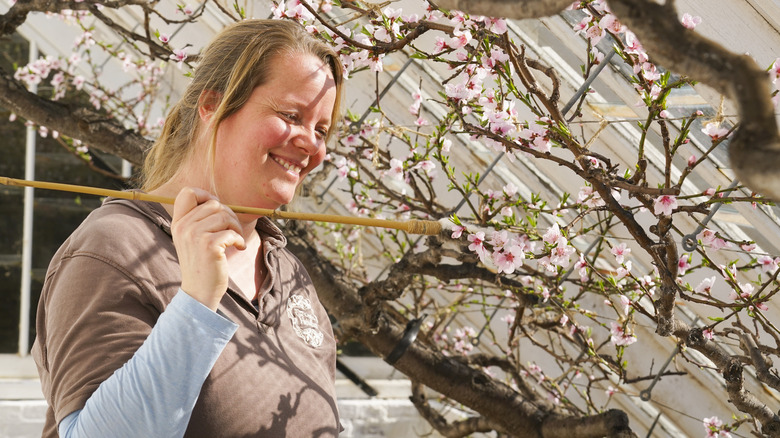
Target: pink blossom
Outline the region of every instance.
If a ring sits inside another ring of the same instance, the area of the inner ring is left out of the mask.
[[[171,54],[169,58],[179,63],[179,66],[187,59],[188,55],[186,51],[186,49],[174,49],[172,54]]]
[[[605,391],[607,396],[610,397],[616,392],[616,390],[613,386],[609,386],[607,390]]]
[[[60,85],[64,82],[65,78],[64,73],[60,71],[56,74],[55,74],[51,80],[51,84],[56,87]]]
[[[688,256],[683,255],[685,256],[680,257],[678,261],[678,275],[681,275],[679,276],[685,275],[686,271],[693,265],[690,265]]]
[[[577,197],[577,202],[583,204],[589,208],[595,208],[606,205],[605,203],[597,191],[596,193],[590,185],[581,187]]]
[[[762,267],[762,271],[766,273],[772,273],[776,271],[778,267],[778,262],[780,259],[774,259],[769,256],[764,255],[758,257],[757,260],[758,264]]]
[[[514,184],[510,182],[505,185],[502,190],[507,197],[511,198],[519,191],[518,187]]]
[[[456,239],[460,238],[462,234],[466,229],[466,227],[461,225],[454,225],[452,231],[451,238]]]
[[[629,298],[628,297],[624,295],[620,295],[620,299],[622,307],[623,312],[624,316],[628,314],[631,306],[631,302]]]
[[[420,21],[420,18],[418,14],[413,13],[413,14],[401,16],[401,20],[406,23],[416,23]]]
[[[492,32],[498,34],[503,34],[507,32],[507,21],[502,18],[488,18],[485,23],[489,23],[488,29]]]
[[[718,237],[714,239],[710,246],[712,250],[719,250],[725,248],[727,248],[731,246],[731,244],[723,239]]]
[[[568,245],[564,242],[559,241],[558,245],[551,250],[550,261],[551,264],[557,266],[565,267],[569,266],[570,262],[570,256],[577,250],[573,247]]]
[[[537,136],[529,145],[532,149],[535,149],[543,153],[549,153],[551,150],[551,145],[550,141],[546,138],[541,136]]]
[[[594,64],[598,64],[602,62],[605,56],[602,52],[601,52],[595,47],[593,47],[590,52]]]
[[[559,225],[556,223],[551,226],[543,236],[543,241],[549,244],[555,244],[561,241],[566,245],[567,242],[560,229]]]
[[[390,162],[390,170],[387,172],[390,176],[398,180],[403,181],[404,177],[403,161],[393,158]]]
[[[745,251],[749,252],[754,250],[757,246],[755,243],[750,243],[748,244],[744,244],[740,245],[740,248]]]
[[[684,13],[681,22],[683,26],[689,29],[694,29],[697,25],[701,23],[702,19],[698,16],[692,16],[688,13]]]
[[[705,418],[704,417],[703,424],[706,428],[711,427],[720,427],[723,423],[718,417],[714,416],[713,417]]]
[[[382,11],[383,15],[391,20],[394,20],[400,17],[401,17],[402,13],[403,13],[402,8],[394,9],[388,6]]]
[[[500,211],[500,214],[503,216],[510,217],[514,215],[512,208],[508,206],[504,206]]]
[[[600,167],[601,167],[601,163],[596,157],[590,156],[585,156],[585,158],[591,169],[596,169]]]
[[[446,48],[448,47],[447,42],[442,38],[437,36],[435,40],[434,48],[433,53],[436,54],[441,52]]]
[[[778,78],[779,76],[780,78],[780,58],[777,58],[773,63],[771,67],[770,68],[770,73],[772,78],[772,82],[775,83]]]
[[[468,249],[475,252],[481,256],[487,252],[487,250],[484,246],[485,236],[484,232],[480,231],[476,233],[468,235],[468,241],[472,243],[469,245]]]
[[[615,246],[610,250],[615,257],[618,264],[623,264],[624,261],[624,257],[631,253],[631,249],[627,247],[625,243],[621,243]]]
[[[717,277],[713,276],[708,278],[703,279],[701,282],[694,290],[696,293],[705,294],[710,294],[711,290],[715,283],[716,278]]]
[[[728,426],[724,426],[721,420],[717,417],[713,416],[714,417],[704,418],[703,425],[707,433],[706,438],[731,438],[730,429]]]
[[[711,328],[707,328],[702,331],[702,333],[703,337],[708,340],[712,340],[714,336],[714,334]]]
[[[663,195],[655,199],[654,206],[654,213],[657,215],[662,215],[671,216],[674,209],[678,207],[677,201],[675,196],[667,195]]]
[[[551,273],[555,273],[557,269],[555,265],[551,264],[550,260],[550,256],[545,256],[538,260],[538,266],[543,269],[547,272]]]
[[[699,234],[696,235],[697,239],[701,241],[702,245],[708,246],[712,244],[716,238],[715,232],[705,227]]]
[[[517,269],[522,266],[525,255],[519,245],[509,245],[501,251],[494,252],[493,256],[493,260],[498,269],[498,273],[512,274]]]
[[[562,314],[561,318],[559,319],[559,323],[561,326],[565,326],[568,322],[569,321],[569,317],[565,314]]]
[[[78,75],[72,79],[72,83],[77,90],[81,90],[84,84],[85,80],[84,76]]]
[[[580,254],[580,256],[577,262],[575,262],[574,269],[577,269],[580,276],[580,280],[584,282],[588,280],[587,262],[584,258],[584,254]]]
[[[448,43],[449,47],[454,49],[458,49],[465,46],[471,41],[472,37],[471,32],[467,30],[463,31],[457,29],[453,31],[454,37],[450,39]]]
[[[599,26],[606,30],[610,31],[613,33],[622,33],[626,28],[616,19],[615,15],[611,14],[605,14],[599,22]]]
[[[661,87],[658,84],[654,83],[653,84],[648,95],[653,100],[657,100],[660,96],[661,91],[662,91]]]
[[[466,88],[465,84],[459,83],[454,83],[450,82],[445,85],[445,94],[450,98],[456,100],[467,100],[471,98],[470,90]]]
[[[631,54],[636,55],[637,59],[640,64],[646,62],[648,58],[646,53],[643,47],[636,37],[634,33],[630,31],[626,31],[625,35],[626,43],[625,52]]]
[[[412,93],[412,98],[414,99],[412,105],[410,105],[409,110],[412,115],[419,115],[420,105],[421,107],[422,99],[421,90],[418,89]]]
[[[704,191],[704,195],[712,197],[716,192],[715,188],[708,188],[708,189]]]
[[[756,303],[756,307],[761,310],[763,311],[767,311],[769,310],[768,305],[764,302],[759,302],[761,303]]]
[[[627,261],[624,266],[618,267],[615,279],[619,281],[620,280],[627,276],[630,272],[632,268],[632,263],[631,261]]]
[[[670,113],[666,110],[663,110],[659,112],[659,117],[666,119],[667,119],[670,117]]]
[[[490,53],[490,57],[484,56],[482,58],[482,64],[484,68],[490,69],[494,68],[500,64],[505,62],[509,60],[509,56],[499,47],[492,47]]]
[[[426,172],[426,173],[430,173],[432,171],[436,168],[436,166],[434,162],[430,160],[425,160],[418,163],[415,167],[415,168],[419,168]]]
[[[693,167],[697,160],[696,156],[694,155],[692,155],[688,158],[687,163],[688,167]]]
[[[164,44],[165,44],[169,43],[170,39],[170,35],[162,33],[160,33],[158,39]]]
[[[499,250],[503,248],[510,240],[509,236],[506,230],[499,231],[494,231],[491,235],[490,242],[494,249]]]
[[[615,346],[627,346],[632,344],[636,342],[637,338],[635,336],[627,334],[621,325],[615,322],[611,322],[611,327],[610,331],[611,335],[610,340]]]
[[[372,72],[378,73],[383,71],[383,63],[382,58],[383,60],[384,55],[379,55],[377,56],[373,56],[369,57],[369,66]]]
[[[591,40],[592,45],[596,45],[605,35],[604,29],[598,25],[599,24],[594,23],[587,29],[586,33],[586,37]]]
[[[740,298],[746,299],[750,297],[754,290],[754,286],[749,283],[740,283],[739,288],[741,292],[736,289],[732,289],[730,293],[729,298],[734,301]]]
[[[341,139],[341,140],[345,146],[352,147],[359,145],[361,143],[361,139],[359,135],[355,134],[350,134],[345,137]]]
[[[707,123],[701,131],[705,134],[711,137],[713,141],[723,138],[728,134],[729,130],[726,128],[722,128],[719,123],[711,122]]]
[[[573,26],[573,30],[578,34],[584,30],[587,29],[588,25],[593,18],[591,14],[589,12],[582,20]]]
[[[17,117],[16,113],[12,112],[11,112],[8,119],[9,122],[14,122],[17,118]]]

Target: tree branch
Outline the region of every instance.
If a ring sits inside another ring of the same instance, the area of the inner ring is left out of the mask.
[[[0,16],[0,35],[8,35],[12,33],[22,24],[26,21],[27,17],[30,12],[43,12],[58,13],[64,10],[88,10],[97,4],[110,8],[118,8],[130,5],[149,5],[149,0],[126,0],[102,1],[98,2],[94,1],[84,1],[80,2],[73,0],[69,1],[51,0],[26,0],[22,1],[17,1],[6,13]]]
[[[572,4],[572,0],[490,0],[486,1],[482,0],[429,0],[429,2],[441,8],[449,10],[458,10],[473,14],[521,19],[528,18],[536,18],[554,15],[565,9],[567,7]]]
[[[24,118],[73,138],[78,139],[89,145],[105,152],[121,156],[137,166],[143,162],[144,151],[150,147],[152,142],[140,136],[137,132],[123,127],[116,120],[82,107],[74,107],[46,99],[28,91],[24,86],[0,68],[0,104]]]
[[[455,421],[451,423],[447,422],[446,418],[437,412],[431,407],[425,394],[423,385],[418,382],[412,382],[412,395],[410,399],[422,417],[443,436],[450,438],[459,438],[467,436],[477,432],[487,432],[499,429],[484,417],[480,416],[476,417],[470,417],[464,420]]]
[[[675,72],[689,76],[714,88],[736,102],[741,125],[730,140],[729,156],[737,178],[752,189],[775,199],[780,199],[780,175],[777,170],[780,166],[780,137],[774,115],[774,107],[770,98],[769,75],[749,56],[732,53],[720,45],[701,36],[693,30],[685,28],[678,20],[676,13],[670,13],[667,6],[646,0],[612,0],[610,6],[615,15],[636,34],[654,61]]]

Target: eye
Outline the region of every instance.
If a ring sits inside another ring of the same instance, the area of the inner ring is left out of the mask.
[[[321,138],[321,139],[326,137],[328,133],[328,128],[324,127],[320,128],[319,127],[316,131],[318,137]]]
[[[297,123],[299,119],[298,115],[294,113],[284,112],[279,112],[280,115],[285,119],[290,122],[292,122]]]

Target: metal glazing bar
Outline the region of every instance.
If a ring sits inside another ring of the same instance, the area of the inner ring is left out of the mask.
[[[609,64],[611,59],[616,53],[614,50],[606,54],[604,59],[600,62],[598,66],[589,76],[563,108],[562,115],[565,116],[568,112],[587,90],[595,80],[603,69]]]
[[[415,61],[410,56],[400,70],[396,73],[388,84],[383,89],[375,102],[375,105],[378,105],[381,100],[386,94],[394,85],[403,74],[408,67]],[[370,106],[364,113],[359,120],[354,122],[350,124],[350,128],[351,132],[355,133],[359,131],[363,123],[368,116],[371,112]]]

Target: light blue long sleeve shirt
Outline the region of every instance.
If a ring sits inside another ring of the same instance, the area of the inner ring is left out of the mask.
[[[211,310],[184,292],[180,290],[159,318],[146,340],[129,361],[103,382],[87,401],[83,409],[75,411],[64,418],[58,425],[59,436],[65,438],[98,437],[180,437],[184,435],[203,383],[217,359],[238,328],[236,324],[220,314]]]

